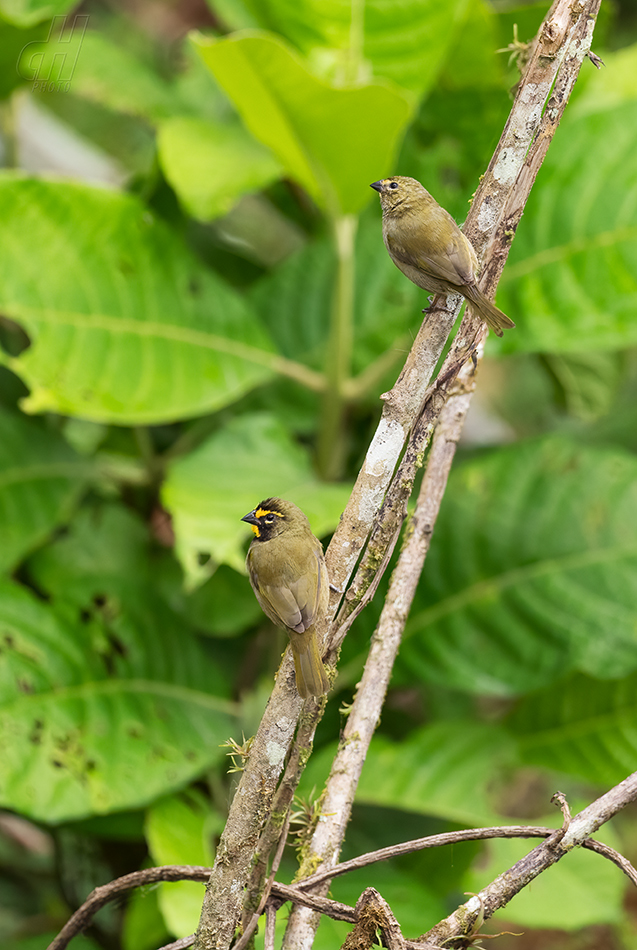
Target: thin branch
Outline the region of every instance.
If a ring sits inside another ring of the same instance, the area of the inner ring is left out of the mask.
[[[637,771],[570,820],[564,827],[552,833],[547,839],[448,917],[422,936],[422,939],[450,948],[463,945],[463,941],[480,913],[487,919],[497,910],[503,907],[518,893],[541,873],[558,861],[572,849],[586,844],[593,833],[630,802],[637,799]],[[598,853],[603,853],[599,847],[594,847]],[[631,880],[635,879],[631,873]]]
[[[264,950],[274,950],[276,925],[276,910],[272,904],[269,904],[266,909],[266,925],[264,941]]]
[[[158,949],[161,950],[187,950],[187,948],[191,947],[195,939],[195,933],[179,939]]]
[[[177,865],[144,869],[121,877],[105,885],[95,888],[79,909],[72,915],[60,932],[49,945],[47,950],[64,950],[72,938],[86,930],[97,911],[122,895],[135,888],[159,882],[189,880],[205,883],[210,873],[210,868],[199,866],[186,866]]]
[[[303,890],[315,887],[319,884],[355,870],[386,860],[427,849],[456,844],[467,841],[486,840],[494,838],[526,838],[547,837],[554,833],[555,829],[542,826],[519,826],[515,825],[486,828],[475,828],[443,833],[412,840],[369,852],[320,871],[298,882],[296,888]]]
[[[547,837],[559,833],[549,827],[523,825],[465,829],[416,839],[366,853],[348,861],[316,873],[290,887],[276,882],[272,882],[271,897],[303,904],[339,919],[355,921],[354,910],[347,905],[308,894],[307,890],[327,880],[375,863],[417,851],[469,841],[503,838],[519,838]],[[65,950],[71,939],[86,930],[95,914],[103,907],[133,889],[158,883],[186,880],[206,883],[212,868],[200,866],[169,865],[140,870],[124,876],[94,890],[46,950]],[[637,772],[577,816],[569,825],[576,821],[579,834],[575,844],[565,846],[570,848],[581,845],[613,861],[637,887],[637,871],[626,858],[605,844],[582,836],[586,833],[592,833],[637,795]],[[191,946],[184,941],[194,941],[194,936],[181,938],[184,947]],[[178,941],[169,945],[170,950],[176,950],[182,944]]]
[[[267,904],[283,854],[287,839],[290,824],[291,812],[288,805],[277,848],[272,864],[270,875],[266,883],[257,909],[245,926],[244,932],[241,937],[233,947],[233,950],[244,950],[258,927],[258,921]],[[275,815],[278,809],[273,810]]]

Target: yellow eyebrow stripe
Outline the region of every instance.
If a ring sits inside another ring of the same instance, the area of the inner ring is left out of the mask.
[[[255,512],[255,518],[259,518],[263,517],[268,514],[272,514],[280,517],[284,517],[280,512],[272,510],[259,508]]]

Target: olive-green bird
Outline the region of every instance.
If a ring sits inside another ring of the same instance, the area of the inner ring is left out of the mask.
[[[512,328],[516,325],[484,295],[477,285],[478,261],[473,247],[449,213],[438,204],[421,183],[410,177],[395,176],[372,183],[370,187],[379,192],[383,218],[383,239],[392,261],[416,285],[432,293],[463,295],[477,313],[499,337],[503,335],[503,329]]]
[[[248,551],[246,563],[252,588],[263,611],[272,622],[286,630],[290,639],[295,665],[297,689],[301,697],[320,696],[329,690],[330,684],[319,653],[315,629],[316,622],[326,615],[329,596],[329,584],[322,545],[312,532],[307,517],[295,504],[272,497],[265,500],[241,519],[250,525],[255,535]]]

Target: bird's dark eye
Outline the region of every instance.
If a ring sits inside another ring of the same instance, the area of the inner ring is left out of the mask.
[[[399,186],[397,182],[391,182],[389,186],[392,189],[396,190]]]
[[[266,524],[272,524],[274,521],[274,516],[273,514],[269,514],[265,516],[264,520]]]

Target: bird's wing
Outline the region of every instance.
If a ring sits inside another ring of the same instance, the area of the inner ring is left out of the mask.
[[[456,274],[461,278],[455,282],[462,284],[470,284],[475,282],[476,274],[478,267],[478,261],[473,247],[468,240],[455,233],[448,248],[449,261]]]
[[[454,233],[443,252],[441,248],[441,241],[435,227],[431,229],[420,228],[415,234],[398,237],[394,234],[386,234],[386,241],[391,254],[405,265],[416,268],[420,272],[453,285],[460,285],[473,282],[475,268],[474,255],[470,244]]]
[[[265,613],[271,616],[282,625],[300,633],[304,631],[309,624],[304,623],[302,606],[299,602],[297,593],[291,586],[283,585],[260,585],[259,590],[260,597],[270,609],[270,613],[264,606]]]
[[[293,578],[287,577],[281,586],[276,585],[260,588],[262,594],[268,601],[286,626],[294,630],[298,633],[302,633],[312,626],[316,618],[318,610],[323,568],[322,560],[315,551],[312,556],[310,563],[303,573]]]

